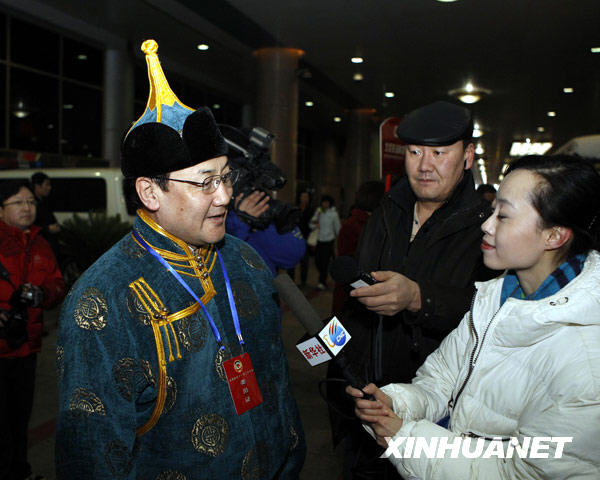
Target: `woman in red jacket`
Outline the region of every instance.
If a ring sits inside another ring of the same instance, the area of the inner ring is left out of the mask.
[[[39,234],[41,228],[32,225],[35,218],[36,204],[35,198],[27,183],[19,181],[3,181],[0,186],[0,433],[0,478],[23,479],[44,478],[33,476],[27,458],[27,430],[32,408],[37,354],[41,349],[42,309],[51,308],[64,298],[65,289],[63,280],[50,246]]]

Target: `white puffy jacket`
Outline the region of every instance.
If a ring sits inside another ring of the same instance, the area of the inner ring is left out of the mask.
[[[405,422],[395,437],[448,437],[448,443],[456,436],[517,437],[522,445],[524,437],[573,437],[572,443],[565,443],[562,458],[554,458],[554,448],[545,451],[550,458],[489,458],[424,458],[390,458],[404,478],[452,480],[457,479],[600,479],[600,253],[591,250],[580,274],[556,294],[538,301],[509,298],[499,310],[503,277],[476,285],[477,291],[472,312],[474,331],[466,314],[459,325],[426,360],[411,384],[390,384],[381,389],[393,399],[394,410]],[[449,400],[456,397],[468,374],[472,351],[474,368],[451,412],[448,406]],[[449,430],[434,423],[450,412],[451,418]],[[406,442],[396,450],[403,455]]]

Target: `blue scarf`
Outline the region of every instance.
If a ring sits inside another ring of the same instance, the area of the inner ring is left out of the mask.
[[[544,281],[536,291],[528,295],[525,294],[520,284],[516,274],[512,269],[507,272],[502,286],[501,299],[500,305],[503,305],[506,300],[510,297],[528,300],[540,300],[556,293],[565,286],[579,274],[582,270],[587,254],[579,254],[569,258],[553,271]]]

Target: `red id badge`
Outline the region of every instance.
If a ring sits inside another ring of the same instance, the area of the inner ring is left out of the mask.
[[[222,362],[228,382],[231,395],[238,415],[240,415],[262,403],[262,396],[258,386],[253,367],[248,352],[241,355]]]

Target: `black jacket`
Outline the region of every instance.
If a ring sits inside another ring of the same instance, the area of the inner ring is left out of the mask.
[[[476,194],[472,176],[468,170],[448,201],[433,213],[423,225],[412,243],[410,239],[416,198],[405,176],[385,195],[379,208],[375,210],[363,230],[357,251],[357,257],[361,270],[366,272],[388,270],[401,273],[420,284],[422,309],[416,313],[404,311],[392,317],[382,316],[381,368],[379,374],[374,373],[373,356],[373,338],[379,318],[354,299],[349,299],[341,320],[353,337],[348,345],[350,357],[366,380],[382,385],[394,382],[409,382],[428,355],[438,347],[442,339],[456,327],[469,308],[476,280],[487,280],[499,274],[484,267],[480,247],[482,237],[481,224],[491,213],[491,207]]]

